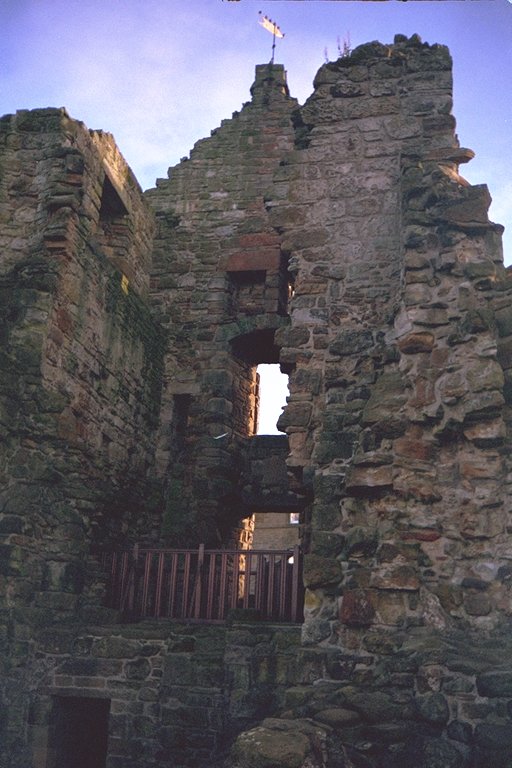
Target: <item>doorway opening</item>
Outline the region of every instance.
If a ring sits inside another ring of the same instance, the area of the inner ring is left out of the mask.
[[[253,528],[252,548],[266,550],[277,550],[292,549],[301,543],[301,532],[299,522],[300,512],[291,512],[287,510],[279,511],[262,510],[254,513],[252,517],[254,521]]]
[[[277,427],[277,422],[287,402],[287,398],[289,394],[288,381],[288,375],[281,372],[279,364],[261,364],[257,366],[257,372],[259,383],[259,401],[257,435],[283,434]]]
[[[46,768],[106,768],[110,699],[56,696],[53,700],[53,705],[50,720],[48,752]]]
[[[235,433],[244,437],[252,437],[256,435],[270,435],[281,434],[275,425],[286,402],[288,379],[287,375],[280,373],[279,356],[279,348],[274,342],[275,327],[270,329],[256,330],[233,339],[231,345],[233,354],[231,360],[233,374],[234,392],[232,422]],[[266,404],[262,415],[261,408],[261,394],[271,409],[270,415],[266,416],[268,409]]]

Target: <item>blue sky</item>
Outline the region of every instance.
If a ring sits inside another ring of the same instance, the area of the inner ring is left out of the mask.
[[[511,152],[512,100],[510,83],[512,68],[512,2],[505,0],[421,0],[372,2],[343,0],[116,0],[0,0],[0,115],[25,108],[65,105],[71,115],[89,126],[111,132],[144,189],[153,186],[156,178],[166,176],[167,168],[189,154],[191,147],[249,99],[255,64],[270,60],[272,37],[258,25],[258,10],[276,20],[286,35],[278,44],[276,60],[286,66],[291,93],[302,103],[311,92],[313,76],[325,60],[325,48],[330,59],[337,59],[337,39],[349,36],[352,47],[373,40],[392,42],[395,33],[419,34],[425,42],[448,44],[454,61],[454,111],[460,143],[476,151],[476,158],[461,170],[471,183],[488,183],[493,200],[491,218],[509,227],[505,239],[506,262],[512,262],[512,195]]]

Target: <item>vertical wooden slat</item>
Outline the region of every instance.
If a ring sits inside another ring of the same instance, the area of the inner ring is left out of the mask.
[[[269,553],[269,572],[268,576],[267,597],[267,618],[273,618],[274,606],[275,575],[275,553]]]
[[[282,564],[283,555],[275,555],[274,589],[273,593],[274,597],[274,614],[275,620],[279,621],[281,614],[281,588]]]
[[[256,608],[262,619],[298,622],[302,620],[302,553],[297,545],[293,550],[293,565],[287,563],[292,551],[220,550],[206,550],[202,544],[198,550],[171,550],[141,549],[136,545],[132,552],[112,553],[110,560],[111,567],[109,604],[133,618],[150,616],[201,621],[223,621],[229,608]]]
[[[300,575],[299,568],[301,568],[299,547],[296,545],[293,551],[293,567],[292,574],[291,597],[291,621],[295,623],[298,621],[299,606],[299,581]]]
[[[119,573],[119,599],[120,601],[119,606],[122,612],[126,610],[129,596],[128,593],[128,561],[129,553],[125,552],[122,553]]]
[[[219,619],[224,620],[226,608],[228,604],[229,596],[227,593],[228,577],[228,561],[229,553],[225,552],[221,552],[220,555],[221,561],[219,585],[219,604],[218,615]]]
[[[139,547],[135,544],[133,551],[132,561],[130,564],[130,554],[126,551],[125,566],[125,573],[126,575],[124,588],[125,590],[125,597],[122,608],[123,611],[127,610],[130,614],[134,614],[135,605],[136,577],[138,565]]]
[[[207,595],[206,614],[205,618],[211,620],[214,616],[214,599],[216,583],[216,565],[217,555],[214,551],[209,554],[210,559],[208,571]]]
[[[204,555],[205,549],[204,544],[200,544],[199,547],[196,574],[193,590],[193,618],[197,619],[201,618],[202,579],[203,577]]]
[[[123,558],[123,589],[126,596],[125,599],[125,606],[128,610],[133,611],[134,604],[135,574],[137,566],[139,551],[136,546],[133,551],[133,558],[130,562],[130,553],[125,551]]]
[[[262,612],[263,604],[263,597],[264,585],[266,562],[264,553],[260,552],[259,551],[256,568],[255,589],[255,609]]]
[[[179,554],[174,552],[175,553],[171,553],[171,563],[169,571],[169,586],[168,607],[167,616],[170,618],[174,618],[177,590],[177,576],[178,562]]]
[[[239,552],[236,552],[233,557],[233,567],[231,603],[231,608],[236,608],[238,603],[239,584],[240,572],[240,558],[241,556]]]
[[[121,573],[121,587],[124,588],[126,587],[129,576],[130,566],[130,552],[124,552],[122,556]],[[135,549],[133,554],[134,560],[132,564],[132,568],[134,565],[136,556]]]
[[[192,552],[184,552],[184,560],[183,583],[183,590],[181,610],[181,618],[189,618],[188,603],[188,599],[190,584],[190,580],[191,558]]]
[[[152,558],[152,551],[146,551],[144,567],[143,585],[142,592],[141,610],[141,614],[144,618],[147,614],[148,601],[149,593],[150,581]]]
[[[249,606],[250,584],[251,576],[252,558],[252,554],[250,550],[244,550],[245,558],[245,567],[244,586],[242,602],[242,607],[246,610]]]
[[[286,619],[286,583],[288,568],[288,553],[282,553],[280,556],[279,583],[279,600],[278,615],[280,622]]]
[[[124,571],[126,567],[125,562],[127,553],[125,551],[116,557],[116,564],[115,587],[112,593],[112,597],[116,599],[120,603],[115,603],[110,607],[122,607],[121,603],[123,599],[124,577],[125,579]]]
[[[155,591],[154,610],[154,614],[155,618],[159,618],[160,616],[162,597],[163,584],[164,562],[165,555],[161,551],[158,555],[157,578]]]
[[[110,562],[110,573],[108,585],[107,600],[107,607],[113,607],[116,605],[119,588],[118,565],[118,560],[119,556],[118,553],[114,552]],[[103,555],[102,563],[106,570],[108,560],[106,555]]]

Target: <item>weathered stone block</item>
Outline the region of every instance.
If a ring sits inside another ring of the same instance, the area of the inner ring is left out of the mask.
[[[371,348],[374,343],[372,331],[367,331],[347,330],[338,334],[334,341],[329,345],[329,350],[332,355],[344,356],[360,354],[365,351]]]
[[[379,537],[378,532],[374,529],[366,528],[359,526],[354,526],[347,531],[345,537],[345,549],[344,553],[346,557],[359,557],[363,556],[368,557],[374,554],[378,546]]]
[[[463,604],[465,611],[472,616],[486,616],[492,611],[492,603],[489,595],[477,592],[469,592],[464,595]]]
[[[340,581],[341,575],[340,564],[334,559],[314,554],[306,554],[304,560],[304,569],[303,578],[305,586],[310,589],[322,586],[336,584]]]
[[[305,734],[301,725],[301,721],[274,720],[266,719],[262,726],[246,732],[239,736],[231,750],[232,768],[270,768],[277,765],[287,768],[300,768],[304,766],[308,755],[314,754],[309,736],[315,736],[317,741],[322,732],[319,727],[315,728],[308,723]],[[313,758],[310,762],[311,768],[315,768],[320,764]]]
[[[497,670],[495,671],[485,672],[477,677],[476,681],[478,693],[482,696],[493,697],[512,697],[512,672],[508,670]]]
[[[381,572],[376,573],[372,576],[371,583],[372,587],[382,590],[417,591],[420,586],[420,580],[415,570],[410,566],[399,566],[399,567]]]
[[[312,533],[311,549],[311,553],[323,557],[334,558],[343,552],[345,541],[344,537],[338,534],[318,530]]]
[[[446,740],[442,738],[437,738],[430,736],[412,736],[407,742],[405,747],[398,750],[395,757],[399,765],[402,765],[406,768],[463,768],[464,764],[464,758],[456,747]]]
[[[137,641],[118,636],[104,637],[97,641],[92,645],[91,652],[93,656],[105,658],[132,658],[139,654],[140,645]]]
[[[151,669],[151,664],[146,658],[141,658],[128,662],[125,666],[125,672],[128,679],[135,680],[145,680],[150,675]]]
[[[405,354],[415,354],[423,352],[431,352],[434,346],[435,338],[432,333],[422,331],[420,332],[414,332],[409,334],[398,341],[398,346],[401,352]]]
[[[355,627],[366,627],[371,625],[375,618],[375,613],[374,602],[371,592],[366,590],[346,590],[344,593],[339,605],[339,620],[344,624]]]
[[[358,713],[352,710],[339,707],[320,710],[321,711],[315,713],[315,720],[330,726],[336,730],[352,725],[360,721],[360,717]]]
[[[447,723],[449,719],[449,710],[448,703],[444,695],[440,693],[434,693],[429,695],[418,697],[415,700],[418,715],[421,719],[426,721],[435,725],[443,725]]]
[[[510,751],[509,760],[512,755],[512,731],[509,723],[480,723],[475,726],[474,737],[475,741],[479,746],[493,750],[505,750]]]
[[[447,734],[450,739],[463,743],[469,744],[472,738],[473,730],[470,724],[466,722],[457,720],[453,720],[447,727]]]
[[[504,403],[504,398],[501,391],[493,390],[487,390],[476,393],[469,392],[463,397],[462,404],[465,415],[465,423],[470,423],[488,418],[494,418],[499,414],[500,410]]]
[[[371,723],[386,722],[400,717],[402,713],[400,707],[395,704],[387,693],[379,691],[371,691],[361,692],[351,687],[345,687],[341,692],[346,705],[354,708],[361,716],[366,721]]]
[[[374,489],[390,487],[393,483],[393,468],[389,465],[374,467],[352,467],[347,471],[346,480],[346,486],[348,491],[369,492]]]
[[[315,529],[328,531],[332,530],[338,526],[340,521],[340,513],[339,504],[334,503],[328,504],[316,503],[314,507],[313,514]]]

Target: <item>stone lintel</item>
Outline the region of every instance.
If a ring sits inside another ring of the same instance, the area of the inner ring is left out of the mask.
[[[259,271],[263,271],[271,273],[275,273],[279,271],[280,263],[280,252],[278,248],[266,248],[256,251],[242,251],[232,254],[228,259],[226,267],[226,272]]]

